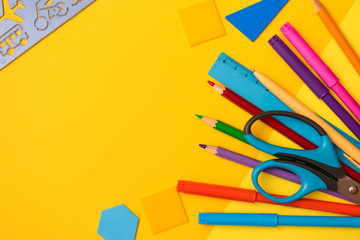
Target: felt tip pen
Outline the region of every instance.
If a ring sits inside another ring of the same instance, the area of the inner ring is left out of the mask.
[[[265,197],[256,191],[248,189],[225,186],[203,183],[189,181],[185,181],[179,180],[177,186],[177,191],[182,193],[198,195],[240,201],[253,203],[256,202],[279,205],[284,206],[301,208],[329,212],[344,214],[352,216],[360,216],[360,207],[357,205],[340,203],[318,200],[303,198],[290,203],[284,204],[277,203],[270,200]],[[271,194],[277,197],[286,197],[282,195],[277,195]]]
[[[360,217],[345,217],[323,216],[296,216],[284,215],[270,214],[248,213],[200,213],[198,218],[199,224],[214,225],[226,225],[249,226],[262,226],[275,227],[279,225],[294,226],[305,226],[328,227],[360,227]]]
[[[329,88],[333,90],[336,94],[354,115],[360,121],[360,106],[341,84],[338,78],[313,50],[308,44],[300,35],[290,24],[291,23],[287,23],[280,28],[282,32],[289,41],[297,50],[303,57]]]
[[[334,97],[330,93],[326,86],[308,69],[305,65],[290,49],[276,34],[268,42],[273,48],[280,56],[293,70],[299,77],[319,99],[323,100],[329,107],[342,121],[352,132],[360,140],[360,125]]]

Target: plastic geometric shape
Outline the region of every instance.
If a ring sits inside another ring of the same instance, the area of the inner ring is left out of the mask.
[[[106,240],[134,240],[136,235],[139,219],[124,205],[120,205],[115,207],[108,209],[102,211],[99,224],[98,230],[98,234]]]
[[[278,13],[286,4],[289,0],[264,0],[250,6],[236,12],[225,17],[229,22],[233,25],[248,38],[252,41],[255,41],[256,39],[273,19]]]
[[[202,2],[180,10],[178,11],[181,23],[182,23],[184,31],[190,46],[192,46],[214,39],[225,35],[225,31],[222,23],[214,0],[207,0]]]
[[[2,69],[22,54],[74,16],[90,4],[96,0],[54,0],[50,1],[46,0],[19,0],[0,0],[2,8],[0,14],[3,17],[0,17],[0,69]],[[14,33],[15,38],[11,38],[11,37]]]
[[[175,187],[172,188],[159,192],[141,199],[141,201],[144,211],[153,234],[166,230],[171,228],[189,222],[181,200],[179,195]]]

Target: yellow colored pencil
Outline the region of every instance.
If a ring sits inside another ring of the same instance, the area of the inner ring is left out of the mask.
[[[357,72],[360,76],[360,60],[359,58],[351,47],[350,45],[341,32],[319,0],[312,0],[315,10],[319,17],[339,46]]]
[[[346,153],[350,157],[349,159],[356,167],[360,169],[360,150],[356,147],[333,128],[321,118],[313,112],[298,100],[280,86],[266,76],[258,72],[253,70],[255,77],[270,91],[290,108],[295,112],[309,118],[321,126],[326,132],[330,138],[333,143]]]

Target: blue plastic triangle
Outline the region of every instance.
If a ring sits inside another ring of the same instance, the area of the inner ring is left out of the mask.
[[[278,13],[286,4],[289,0],[262,0],[262,1],[238,11],[225,17],[226,19],[240,31],[248,38],[252,41],[255,41],[256,39],[266,27]]]

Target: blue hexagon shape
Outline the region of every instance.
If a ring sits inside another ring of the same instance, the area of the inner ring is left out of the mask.
[[[136,235],[137,228],[139,220],[125,205],[121,205],[108,209],[102,211],[99,224],[98,230],[98,234],[106,240],[134,240]]]

